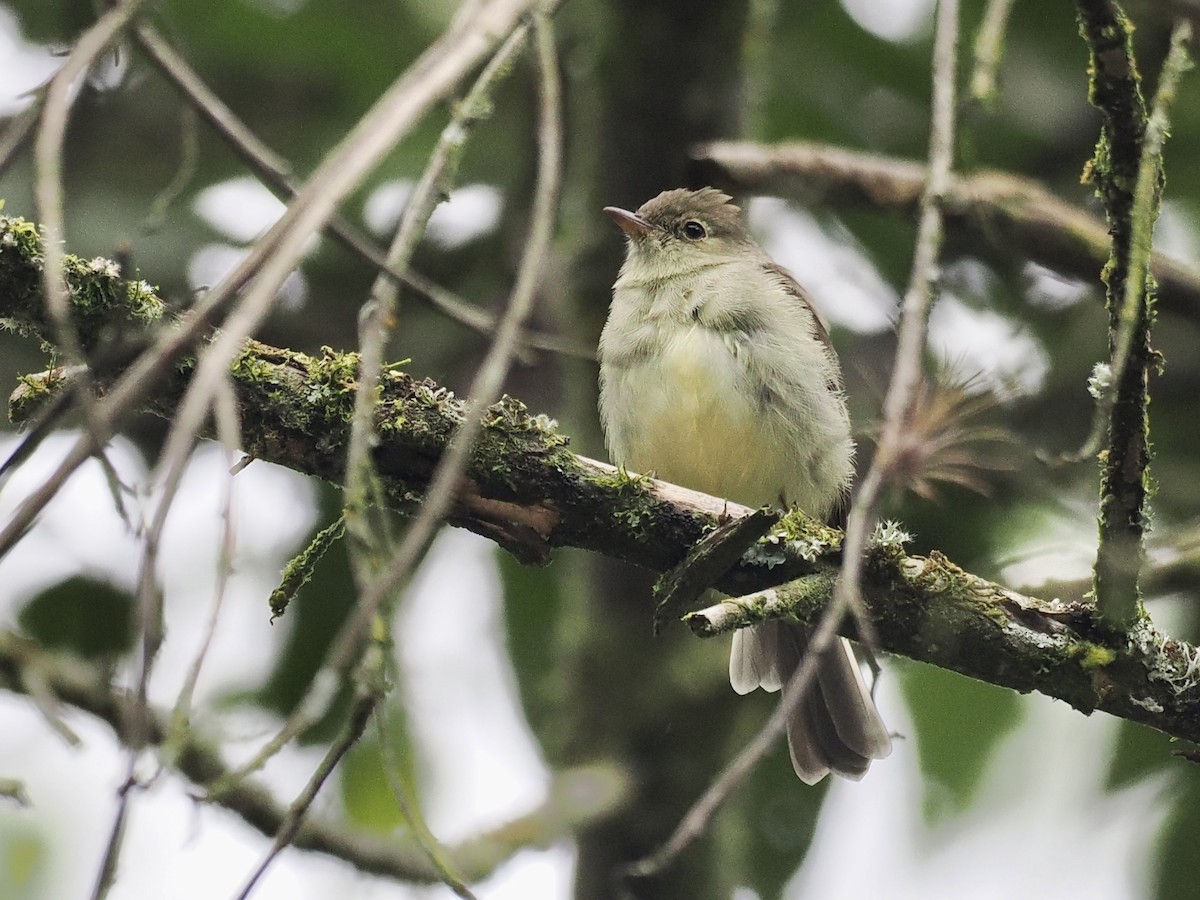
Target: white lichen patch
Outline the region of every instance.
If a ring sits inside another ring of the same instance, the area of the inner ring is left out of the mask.
[[[115,261],[102,257],[96,257],[88,262],[87,267],[90,272],[103,275],[110,278],[117,278],[121,275],[119,266]]]
[[[785,536],[779,532],[772,532],[750,547],[743,556],[743,562],[749,565],[762,566],[771,569],[786,562],[786,555],[783,548]]]
[[[1130,697],[1130,701],[1135,705],[1140,707],[1151,713],[1159,713],[1163,712],[1163,706],[1151,697],[1142,698],[1134,697]]]
[[[1131,629],[1129,637],[1130,643],[1144,658],[1149,680],[1163,682],[1177,695],[1193,689],[1200,685],[1200,648],[1183,642],[1170,639],[1156,629],[1149,621],[1145,620],[1138,623]]]
[[[910,543],[913,539],[912,534],[903,529],[899,523],[893,520],[885,520],[877,523],[869,540],[868,547],[883,548],[893,550],[901,550],[905,544]]]
[[[1094,399],[1099,400],[1111,393],[1113,373],[1109,363],[1099,362],[1094,365],[1093,371],[1087,382],[1087,388],[1089,393]]]

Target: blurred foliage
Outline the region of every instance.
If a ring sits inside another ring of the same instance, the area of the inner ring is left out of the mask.
[[[26,824],[18,822],[6,822],[0,817],[0,895],[7,897],[22,897],[37,896],[45,880],[48,861],[46,844],[43,836],[37,833]]]
[[[338,769],[342,800],[349,818],[359,827],[383,834],[393,834],[400,825],[407,828],[392,789],[392,782],[385,768],[386,763],[376,728],[372,725],[345,757]],[[404,709],[399,704],[389,704],[378,713],[386,718],[388,733],[399,768],[392,776],[400,783],[406,784],[414,797],[419,797],[415,772],[415,759],[409,737]]]
[[[113,659],[132,648],[136,634],[133,597],[107,583],[77,575],[44,591],[27,603],[19,612],[18,621],[25,633],[45,647],[72,653],[87,659]]]
[[[937,821],[968,809],[986,772],[986,765],[1001,739],[1020,722],[1020,698],[1012,692],[927,665],[908,661],[897,661],[892,670],[898,672],[913,719],[916,745],[925,779],[924,809],[927,820]]]
[[[926,153],[931,23],[901,41],[884,40],[860,26],[839,3],[775,3],[757,82],[764,89],[737,106],[708,81],[734,71],[745,1],[567,0],[558,17],[567,100],[568,162],[556,261],[547,278],[537,325],[594,344],[622,247],[598,206],[641,202],[630,191],[674,187],[684,169],[688,139],[735,134],[741,118],[750,138],[823,140],[858,149],[919,159]],[[733,698],[724,682],[723,642],[698,644],[680,628],[652,640],[644,579],[568,552],[544,570],[501,559],[508,646],[528,722],[554,766],[607,757],[635,777],[637,801],[624,817],[581,835],[581,896],[604,896],[612,864],[649,851],[771,710],[770,697]],[[446,25],[456,5],[448,0],[162,0],[153,18],[221,97],[304,176],[387,86]],[[1003,398],[988,421],[1013,433],[1021,450],[1015,470],[990,476],[987,496],[948,488],[938,502],[897,495],[887,511],[916,533],[913,550],[938,549],[971,570],[993,577],[1031,540],[1054,544],[1053,516],[1095,505],[1096,473],[1090,464],[1051,470],[1034,463],[1033,450],[1074,450],[1091,423],[1085,380],[1106,351],[1105,316],[1096,289],[1061,304],[1038,302],[1025,260],[949,236],[952,256],[983,276],[953,290],[969,308],[996,312],[1027,329],[1049,360],[1047,374],[1035,393]],[[157,229],[145,226],[155,198],[179,171],[185,137],[178,95],[129,43],[79,92],[66,159],[68,248],[84,256],[119,253],[173,299],[187,300],[192,257],[207,244],[243,245],[210,225],[193,206],[200,191],[247,172],[235,155],[205,126],[198,127],[198,165]],[[1086,102],[1086,56],[1069,3],[1017,3],[1013,12],[994,109],[961,103],[960,167],[994,167],[1033,177],[1072,202],[1097,208],[1078,177],[1097,139],[1099,116]],[[824,789],[799,790],[781,747],[718,819],[713,834],[687,855],[659,896],[726,896],[738,884],[775,897],[810,845]],[[459,246],[423,245],[415,266],[478,305],[495,309],[507,292],[524,231],[532,167],[533,78],[524,63],[495,98],[496,114],[473,133],[459,183],[496,185],[504,200],[497,228]],[[984,768],[1021,716],[1018,697],[926,666],[893,663],[912,714],[929,818],[943,819],[971,807]],[[1200,460],[1194,442],[1200,370],[1198,323],[1163,313],[1154,336],[1166,365],[1152,385],[1156,536],[1166,539],[1200,510]],[[335,546],[277,627],[282,646],[268,679],[233,699],[285,714],[299,703],[354,595],[345,548]],[[1200,775],[1171,757],[1161,735],[1122,723],[1110,775],[1113,789],[1152,775],[1178,784],[1155,862],[1159,898],[1195,896],[1194,835],[1200,827]],[[356,312],[374,275],[367,264],[323,238],[302,267],[309,294],[302,305],[277,309],[261,337],[300,350],[356,342]],[[22,609],[19,623],[39,642],[85,654],[111,655],[130,648],[131,599],[107,586],[76,577],[46,592]],[[595,366],[543,355],[510,377],[512,392],[565,424],[579,452],[602,455],[594,411]],[[410,369],[462,391],[486,344],[405,295],[392,357],[412,357]],[[1173,113],[1165,195],[1181,246],[1200,247],[1200,109],[1193,75]],[[819,221],[847,226],[888,283],[902,292],[913,248],[912,223],[870,210],[838,211],[815,206]],[[890,366],[892,338],[837,330],[833,336],[847,373],[855,421],[864,427],[877,413]],[[362,826],[387,831],[398,821],[370,731],[340,770],[347,815]],[[62,49],[95,19],[94,0],[7,0],[25,41]],[[420,125],[342,208],[361,224],[365,200],[383,183],[416,177],[447,116],[441,109]],[[1141,65],[1151,89],[1168,41],[1167,3],[1130,2]],[[0,177],[6,213],[35,217],[27,153]],[[0,382],[42,366],[39,348],[0,332]],[[1200,636],[1199,588],[1186,589],[1179,637]],[[968,80],[970,40],[984,5],[965,8],[962,83]],[[327,739],[345,715],[342,703],[305,739]],[[318,528],[335,516],[340,496],[324,489]],[[0,829],[0,851],[26,853],[9,829]]]

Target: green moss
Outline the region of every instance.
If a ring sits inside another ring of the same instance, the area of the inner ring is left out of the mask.
[[[140,330],[164,317],[165,307],[153,286],[143,281],[123,279],[117,262],[101,257],[86,260],[68,253],[63,259],[63,274],[81,346],[87,351],[101,339],[111,337],[114,328],[130,327]],[[48,337],[49,325],[43,294],[43,238],[37,226],[20,218],[0,217],[0,278],[7,287],[0,311],[7,327],[28,335]]]
[[[58,393],[57,387],[61,380],[57,377],[59,370],[53,369],[47,372],[34,375],[18,375],[19,386],[9,397],[9,420],[14,424],[27,423],[35,417],[47,400]]]
[[[344,517],[339,517],[334,523],[317,533],[307,547],[287,564],[283,571],[280,585],[273,591],[269,598],[272,622],[283,614],[291,600],[296,594],[311,578],[317,564],[329,549],[344,535],[345,529]]]
[[[1089,670],[1103,667],[1109,665],[1115,661],[1117,657],[1116,651],[1108,647],[1088,641],[1080,641],[1072,647],[1072,655],[1076,657],[1083,668]]]
[[[649,490],[652,480],[650,476],[627,471],[624,467],[618,467],[614,472],[592,475],[589,480],[606,491],[611,491],[614,496],[610,514],[616,521],[620,522],[636,536],[640,536],[645,525],[653,519],[657,500]]]

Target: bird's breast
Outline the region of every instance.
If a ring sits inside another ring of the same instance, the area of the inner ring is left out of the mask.
[[[661,340],[656,352],[608,376],[605,401],[609,409],[609,439],[615,460],[635,471],[656,473],[662,479],[751,505],[777,502],[781,486],[769,455],[780,450],[768,421],[764,418],[743,362],[739,360],[737,338],[696,324],[673,327]]]

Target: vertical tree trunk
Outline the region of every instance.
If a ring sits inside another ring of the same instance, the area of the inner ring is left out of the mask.
[[[623,238],[599,212],[604,205],[635,207],[664,189],[686,186],[688,149],[698,141],[739,134],[743,36],[748,0],[618,0],[566,6],[563,30],[580,36],[577,44],[566,37],[570,151],[577,194],[565,198],[564,226],[578,231],[580,252],[569,264],[576,336],[594,345],[606,316],[611,288],[623,255]],[[558,748],[564,763],[607,757],[625,762],[634,777],[632,802],[618,817],[581,835],[575,896],[583,900],[621,896],[613,874],[663,841],[730,751],[726,733],[733,723],[732,695],[723,681],[725,643],[701,646],[677,628],[656,639],[651,636],[648,578],[596,556],[575,559],[579,566],[560,614],[569,683],[564,733],[574,736],[571,746]],[[691,853],[662,880],[632,886],[636,897],[677,898],[727,897],[732,887],[711,844]],[[596,404],[595,368],[578,367],[569,385],[570,408],[587,419],[572,432],[601,453]]]

